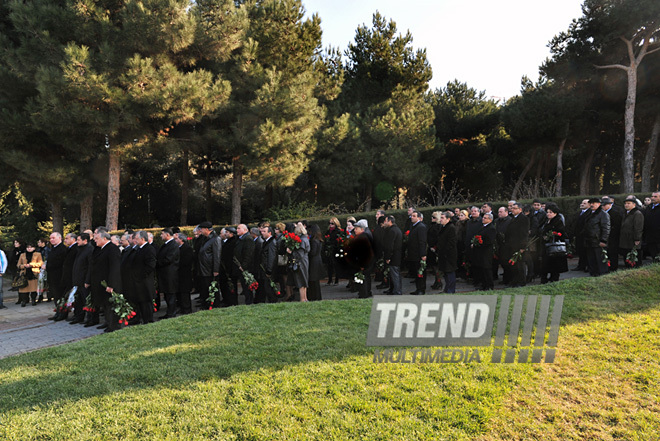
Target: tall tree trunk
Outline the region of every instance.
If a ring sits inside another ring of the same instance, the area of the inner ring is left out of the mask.
[[[539,156],[539,160],[537,164],[536,176],[535,177],[533,189],[534,193],[534,198],[539,197],[539,186],[541,178],[541,174],[545,160],[545,156],[543,151],[541,151]]]
[[[584,163],[581,171],[580,186],[580,195],[586,195],[590,193],[590,185],[591,169],[595,154],[596,150],[596,147],[592,145],[589,151],[586,159]]]
[[[51,200],[52,217],[53,227],[53,232],[58,232],[63,235],[63,229],[64,225],[63,214],[62,201],[60,197],[52,197]]]
[[[213,209],[212,193],[211,170],[211,163],[210,161],[206,164],[205,171],[205,177],[206,211],[206,220],[212,223]]]
[[[653,160],[655,156],[657,148],[659,136],[660,136],[660,113],[656,114],[656,115],[649,144],[647,149],[642,167],[642,182],[641,190],[643,193],[647,193],[651,191],[651,179]]]
[[[93,215],[93,204],[94,194],[88,194],[81,199],[80,206],[81,213],[80,214],[80,231],[82,232],[89,229],[90,230],[92,229]]]
[[[264,209],[267,210],[273,207],[274,199],[274,186],[271,184],[267,184],[265,188],[264,203]]]
[[[189,161],[189,153],[188,149],[184,149],[183,154],[182,182],[182,189],[181,206],[180,219],[179,224],[183,226],[187,225],[188,211],[189,189],[190,184]]]
[[[366,185],[365,190],[365,210],[366,212],[371,211],[372,203],[372,201],[373,185],[370,183]]]
[[[239,224],[241,220],[241,208],[242,186],[242,177],[243,173],[242,166],[240,159],[240,156],[233,157],[232,196],[231,223],[235,225]]]
[[[535,161],[537,153],[537,150],[534,150],[530,159],[528,163],[524,169],[518,179],[514,187],[511,198],[516,201],[518,193],[523,182],[527,174],[532,167]]]
[[[567,123],[564,133],[564,136],[559,145],[557,156],[556,186],[555,191],[555,197],[562,197],[563,185],[563,154],[569,131],[570,127],[570,123]]]
[[[624,148],[622,165],[623,169],[623,191],[626,193],[634,193],[634,161],[633,156],[635,131],[634,122],[636,98],[637,76],[637,67],[633,62],[627,71],[628,83],[628,88],[625,109],[625,129]]]
[[[120,154],[116,148],[110,148],[108,153],[109,157],[108,179],[107,194],[106,221],[106,227],[111,231],[117,230],[118,226],[119,205],[120,189],[120,181],[121,169]]]

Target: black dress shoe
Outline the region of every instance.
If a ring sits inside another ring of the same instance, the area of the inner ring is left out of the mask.
[[[84,327],[92,327],[97,325],[100,323],[97,321],[92,321],[84,324]]]
[[[116,330],[112,329],[106,327],[103,332],[106,333],[110,333],[115,331]]]
[[[384,289],[389,287],[389,284],[385,283],[382,283],[378,285],[377,284],[376,289]]]
[[[97,329],[104,329],[108,328],[108,324],[106,323],[104,324],[103,324],[99,326],[97,326]]]
[[[57,313],[51,317],[48,318],[48,320],[56,320],[59,316],[61,314]]]
[[[418,291],[414,291],[409,294],[411,295],[425,295],[425,293],[426,292],[422,291],[416,290]]]
[[[173,316],[172,316],[165,315],[161,317],[157,320],[163,320],[173,318]]]
[[[7,309],[7,306],[4,305],[0,305],[0,309]]]
[[[392,295],[393,291],[391,290],[386,290],[385,292],[384,290],[382,294],[385,295]]]
[[[84,320],[82,319],[76,318],[72,318],[74,319],[70,321],[69,324],[72,325],[83,323]]]

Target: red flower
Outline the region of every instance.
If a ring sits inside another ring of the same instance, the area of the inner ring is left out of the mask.
[[[610,261],[608,259],[607,264],[607,266],[610,267],[611,265]]]
[[[405,235],[405,236],[409,236],[410,232],[410,230],[406,230]]]
[[[211,306],[210,305],[209,310],[212,310],[214,308]]]

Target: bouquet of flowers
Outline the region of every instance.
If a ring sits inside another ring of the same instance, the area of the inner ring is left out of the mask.
[[[285,230],[283,234],[284,236],[284,242],[287,248],[294,250],[300,248],[302,242],[301,238],[294,233],[290,233],[286,231]]]
[[[426,260],[420,260],[420,265],[417,273],[417,277],[419,278],[423,278],[425,270],[426,270],[427,264]]]
[[[522,258],[523,256],[523,252],[521,251],[516,251],[509,260],[508,263],[512,266],[516,265]]]
[[[111,293],[111,298],[110,300],[113,305],[113,309],[115,313],[118,316],[120,324],[128,325],[128,320],[129,320],[136,316],[136,314],[131,305],[129,304],[121,293],[117,293],[113,290]],[[102,281],[101,284],[104,288],[108,287],[106,281]]]
[[[343,258],[345,254],[344,250],[344,246],[348,240],[349,236],[347,232],[343,229],[339,229],[337,234],[336,243],[336,247],[335,258]]]
[[[60,313],[67,313],[69,312],[69,308],[67,305],[67,298],[65,297],[61,297],[56,303],[56,308],[52,311]]]
[[[471,240],[471,246],[473,247],[477,247],[483,245],[483,237],[480,235],[475,235]]]
[[[93,304],[91,298],[91,294],[88,294],[85,301],[85,306],[83,307],[83,311],[92,313],[96,312],[96,309]]]
[[[544,236],[544,241],[546,242],[550,242],[555,240],[558,238],[562,238],[562,233],[555,231],[548,231]]]
[[[602,263],[606,263],[609,268],[611,265],[607,250],[606,248],[601,248],[602,256]]]
[[[243,279],[248,286],[248,289],[254,293],[255,293],[259,285],[255,278],[253,274],[248,271],[243,269],[240,263],[237,258],[234,258],[234,262],[239,268],[242,274]],[[293,235],[296,237],[298,236]]]
[[[634,268],[637,265],[638,261],[638,252],[636,249],[633,249],[626,255],[625,259],[625,263]]]
[[[209,304],[209,310],[213,310],[213,305],[215,301],[216,294],[218,293],[218,285],[217,281],[213,280],[210,285],[209,287],[207,300]]]
[[[360,272],[355,273],[354,278],[354,282],[358,284],[363,284],[365,280],[365,276],[363,272],[362,271],[358,271]]]

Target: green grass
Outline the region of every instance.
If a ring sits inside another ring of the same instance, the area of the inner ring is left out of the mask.
[[[594,439],[657,439],[660,432],[660,265],[594,279],[575,279],[541,287],[527,287],[498,294],[566,294],[556,363],[543,365],[441,364],[373,364],[373,350],[365,346],[371,301],[359,300],[250,306],[204,312],[0,360],[0,440],[54,440],[235,439],[239,440],[346,439]],[[489,351],[483,351],[482,359],[489,360]]]

